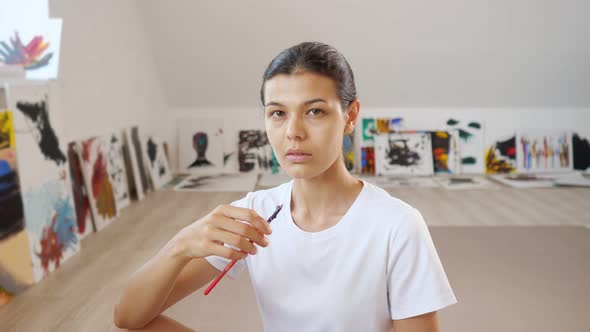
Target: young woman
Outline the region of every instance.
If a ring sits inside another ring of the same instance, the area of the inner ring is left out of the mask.
[[[261,92],[267,134],[281,167],[292,177],[292,181],[271,189],[253,192],[230,205],[223,205],[183,229],[153,258],[132,276],[115,310],[115,323],[120,328],[156,331],[191,331],[187,328],[161,314],[165,309],[207,284],[233,259],[240,259],[228,274],[233,279],[246,267],[252,280],[265,331],[392,331],[438,331],[437,311],[456,302],[424,220],[418,211],[372,184],[357,179],[347,171],[342,154],[343,136],[352,133],[359,118],[360,106],[351,69],[344,57],[334,47],[309,41],[284,50],[270,63],[264,74]],[[265,221],[281,203],[284,207],[270,226]]]

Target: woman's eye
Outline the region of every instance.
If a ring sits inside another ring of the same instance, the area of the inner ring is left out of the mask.
[[[308,113],[314,116],[315,116],[319,115],[323,113],[323,110],[319,109],[312,109],[308,111]]]
[[[271,117],[282,117],[284,114],[284,112],[282,111],[272,111],[270,114]]]

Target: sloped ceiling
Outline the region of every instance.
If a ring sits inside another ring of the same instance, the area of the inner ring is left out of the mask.
[[[443,107],[563,106],[570,107],[590,107],[590,19],[590,0],[493,0],[402,1],[380,0],[216,1],[170,0],[165,1],[138,1],[138,7],[156,59],[158,73],[170,107],[257,107],[262,73],[270,60],[283,49],[301,41],[316,40],[334,45],[346,56],[355,72],[360,99],[365,106],[384,107],[424,106]]]

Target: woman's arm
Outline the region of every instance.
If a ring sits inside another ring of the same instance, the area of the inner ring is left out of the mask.
[[[175,286],[176,280],[180,273],[189,262],[190,258],[184,256],[175,239],[169,242],[151,259],[132,275],[127,282],[122,296],[115,308],[114,317],[115,325],[120,328],[133,329],[142,328],[160,313],[165,301]]]
[[[439,327],[437,311],[429,313],[418,316],[407,318],[408,319],[393,320],[393,331],[398,332],[439,332]]]
[[[119,302],[115,306],[114,317],[115,325],[120,328],[131,329],[142,328],[167,308],[213,279],[219,272],[203,258],[212,255],[221,256],[232,260],[242,259],[248,254],[256,254],[255,246],[249,240],[263,247],[268,245],[263,234],[270,234],[270,228],[264,219],[251,210],[225,205],[217,208],[208,215],[183,229],[171,240],[151,259],[130,277]],[[223,245],[228,243],[240,250],[235,250]]]

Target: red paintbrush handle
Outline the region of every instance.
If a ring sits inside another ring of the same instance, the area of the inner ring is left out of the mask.
[[[234,260],[230,262],[221,273],[217,276],[215,280],[213,280],[209,286],[207,288],[204,293],[206,295],[208,295],[212,290],[225,275],[232,267],[236,264],[237,260]]]

